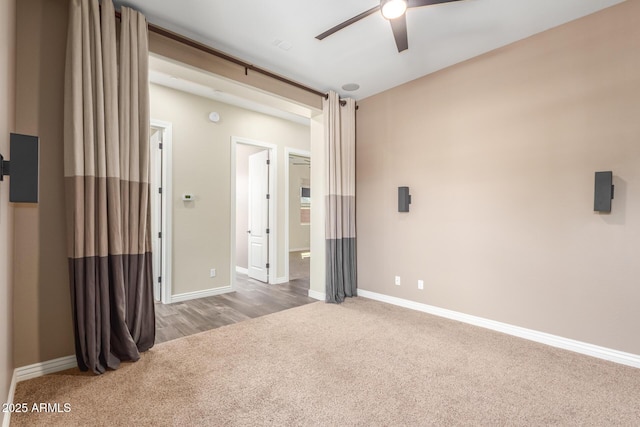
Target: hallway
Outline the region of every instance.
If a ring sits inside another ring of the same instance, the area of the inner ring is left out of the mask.
[[[290,281],[286,283],[277,285],[271,285],[254,280],[243,274],[237,273],[236,282],[238,290],[234,292],[208,297],[170,304],[156,303],[156,344],[164,342],[253,318],[307,304],[317,301],[308,297],[309,285],[309,257],[302,258],[302,252],[291,252],[290,257]]]

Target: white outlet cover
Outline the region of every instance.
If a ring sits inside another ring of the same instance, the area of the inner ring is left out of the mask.
[[[423,288],[424,290],[424,281],[422,280],[418,280],[418,289],[422,290]]]
[[[399,285],[398,286],[401,284],[401,280],[400,276],[395,276],[395,285]]]
[[[216,270],[214,269],[210,269],[210,277],[213,278],[216,276]]]

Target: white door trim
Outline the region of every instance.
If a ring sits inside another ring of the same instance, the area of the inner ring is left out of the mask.
[[[278,221],[277,215],[278,209],[277,184],[278,146],[274,144],[242,137],[231,136],[231,178],[230,205],[231,209],[230,228],[231,255],[230,257],[231,289],[236,290],[236,281],[234,272],[236,271],[236,174],[237,145],[242,144],[260,147],[270,150],[269,157],[271,161],[269,171],[269,192],[270,196],[269,211],[269,227],[270,231],[269,242],[269,257],[270,269],[268,279],[270,284],[277,284],[277,253],[278,231],[277,227]]]
[[[168,304],[172,302],[172,282],[171,284],[172,272],[171,266],[172,258],[172,211],[170,202],[172,198],[172,123],[155,119],[151,119],[151,127],[160,129],[163,133],[162,138],[163,148],[161,151],[163,166],[162,173],[162,185],[163,190],[162,207],[162,223],[160,227],[163,239],[162,252],[162,268],[160,274],[162,281],[161,303]],[[153,280],[158,280],[156,275]],[[152,189],[152,191],[157,191],[157,189]]]
[[[303,156],[311,159],[311,152],[306,150],[302,150],[285,146],[284,153],[285,162],[284,167],[285,182],[284,203],[285,209],[284,242],[285,270],[284,272],[286,281],[289,281],[290,266],[289,259],[290,244],[289,243],[289,223],[290,219],[289,210],[289,190],[290,182],[289,159],[290,154]],[[311,166],[313,168],[313,161]]]
[[[157,236],[161,228],[158,220],[162,217],[161,212],[159,192],[155,190],[162,186],[161,168],[162,158],[162,153],[158,146],[162,144],[162,130],[151,125],[150,140],[150,190],[150,195],[149,199],[150,203],[150,218],[152,261],[154,301],[158,302],[162,300],[161,289],[161,284],[157,279],[160,274],[160,267],[162,264],[162,256],[159,244],[160,239]]]

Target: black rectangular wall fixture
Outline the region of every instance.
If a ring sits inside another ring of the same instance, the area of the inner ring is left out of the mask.
[[[39,155],[39,138],[35,136],[31,136],[11,133],[10,138],[9,169],[10,183],[10,201],[17,203],[38,203],[38,198]]]
[[[611,201],[614,196],[614,187],[612,184],[612,171],[605,171],[603,172],[595,172],[594,206],[594,211],[603,212],[611,212]]]
[[[411,196],[409,193],[409,187],[398,187],[398,212],[409,212],[409,206],[411,203]]]
[[[0,156],[0,181],[3,181],[5,175],[9,175],[9,163],[8,161],[4,162],[4,158],[1,153]]]

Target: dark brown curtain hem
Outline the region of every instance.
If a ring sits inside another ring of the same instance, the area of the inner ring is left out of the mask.
[[[325,301],[328,303],[340,303],[344,301],[346,297],[357,297],[356,253],[356,238],[344,238],[342,239],[330,239],[326,240],[326,290]]]
[[[69,259],[70,276],[77,365],[83,371],[91,370],[98,375],[109,369],[117,369],[122,361],[137,361],[140,357],[140,352],[146,351],[152,347],[155,341],[155,312],[153,292],[152,259],[151,253],[132,255],[111,255],[107,257],[90,257]],[[116,283],[121,285],[124,289],[115,290],[111,287]]]

